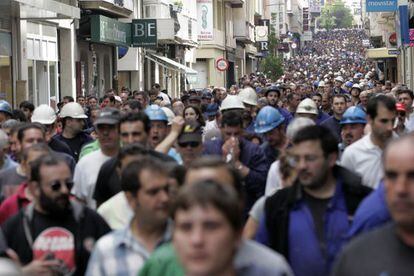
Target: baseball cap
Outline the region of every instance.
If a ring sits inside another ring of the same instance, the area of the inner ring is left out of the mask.
[[[184,126],[182,131],[177,140],[178,143],[198,142],[201,143],[202,141],[202,134],[199,123],[194,122],[187,122]]]
[[[201,102],[201,97],[199,96],[195,96],[193,95],[189,97],[189,101],[197,101]]]
[[[94,124],[96,126],[101,124],[105,124],[114,125],[118,124],[120,120],[120,113],[118,109],[112,108],[104,108],[104,109],[100,111],[98,116]]]

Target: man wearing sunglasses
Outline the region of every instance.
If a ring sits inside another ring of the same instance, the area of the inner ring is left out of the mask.
[[[2,227],[8,246],[15,251],[23,267],[24,274],[31,275],[84,275],[91,250],[95,241],[111,230],[106,223],[97,213],[75,201],[70,200],[70,190],[73,185],[70,169],[64,160],[53,154],[42,156],[31,164],[31,171],[29,184],[33,195],[33,202],[7,221]]]
[[[187,123],[183,128],[181,133],[177,140],[178,145],[177,149],[183,160],[183,166],[187,167],[194,161],[201,156],[203,151],[202,136],[201,130],[198,124]]]

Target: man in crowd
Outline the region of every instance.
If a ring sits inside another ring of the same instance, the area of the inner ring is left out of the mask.
[[[13,114],[12,113],[12,109],[10,105],[7,101],[3,100],[0,100],[0,125],[4,122],[12,118]]]
[[[361,200],[369,193],[370,189],[361,185],[359,177],[336,165],[338,152],[337,141],[328,129],[321,126],[310,126],[299,130],[293,139],[293,147],[291,151],[291,161],[298,173],[298,177],[293,186],[280,190],[266,200],[264,217],[261,222],[257,238],[260,242],[279,252],[286,257],[296,275],[328,275],[334,260],[344,243],[343,237],[348,233],[350,225],[348,217],[353,215]]]
[[[385,194],[386,202],[393,221],[394,222],[385,226],[356,238],[345,248],[336,265],[333,275],[337,276],[348,275],[411,275],[414,270],[414,264],[412,260],[414,257],[414,253],[412,249],[414,246],[414,183],[412,177],[414,169],[414,149],[413,136],[410,135],[390,142],[384,151],[383,159],[384,173]],[[364,264],[363,266],[354,265],[359,263]]]
[[[33,104],[31,102],[27,101],[24,101],[19,104],[19,108],[24,114],[28,122],[29,121],[30,123],[32,115],[35,108]]]
[[[33,192],[33,202],[7,221],[2,227],[8,246],[15,251],[23,267],[23,272],[28,275],[71,274],[82,276],[85,272],[90,252],[94,242],[110,230],[108,226],[98,214],[75,201],[70,200],[70,189],[73,184],[70,170],[65,161],[52,155],[39,157],[31,166],[30,185]]]
[[[93,197],[93,195],[99,171],[104,162],[115,156],[118,152],[120,144],[119,137],[119,126],[120,114],[119,110],[112,108],[105,108],[100,112],[99,116],[95,122],[95,128],[97,129],[100,149],[89,154],[82,158],[76,165],[74,176],[75,185],[73,188],[72,193],[79,199],[92,208],[96,208],[96,203]]]
[[[9,145],[9,139],[8,135],[4,131],[0,129],[0,172],[4,170],[12,168],[17,166],[18,164],[14,161],[12,159],[9,155],[8,153]]]
[[[134,161],[127,165],[122,174],[122,180],[121,184],[134,215],[131,222],[124,229],[113,232],[105,236],[98,241],[95,247],[89,263],[86,275],[136,275],[145,261],[157,247],[171,239],[171,222],[169,222],[169,192],[168,175],[164,166],[153,159],[149,158],[145,158],[139,161]]]
[[[93,141],[92,137],[84,132],[83,131],[84,126],[85,122],[84,121],[87,117],[82,107],[77,103],[73,102],[69,102],[63,106],[59,116],[62,120],[63,132],[54,136],[59,140],[67,144],[72,152],[72,156],[77,162],[81,151],[82,146],[88,143]]]
[[[341,152],[348,146],[352,144],[360,139],[364,136],[364,131],[366,123],[367,123],[366,118],[366,113],[360,108],[356,106],[352,106],[347,109],[343,115],[340,123],[341,127],[341,131],[342,143],[340,143],[339,148]]]
[[[29,187],[28,181],[23,181],[17,188],[15,193],[7,198],[1,203],[0,208],[0,225],[4,223],[7,219],[16,214],[20,209],[25,207],[33,200],[33,196],[32,192]],[[50,155],[53,153],[47,145],[43,143],[38,143],[31,146],[23,150],[21,158],[22,162],[22,168],[25,173],[30,176],[30,164],[40,157],[46,155]]]
[[[370,99],[367,107],[368,121],[372,130],[370,134],[365,136],[361,139],[346,148],[341,159],[341,165],[355,173],[359,174],[362,178],[363,185],[373,188],[377,188],[383,176],[382,161],[382,153],[387,143],[393,136],[393,129],[396,116],[396,107],[394,99],[391,98],[384,95],[379,95]]]
[[[266,140],[261,146],[265,154],[267,162],[270,164],[277,160],[281,151],[284,147],[286,142],[285,132],[286,128],[285,122],[285,118],[280,114],[278,110],[270,106],[266,106],[261,109],[256,118],[255,127],[255,132],[259,134],[263,134]]]
[[[204,154],[209,155],[220,155],[226,162],[231,163],[237,168],[245,181],[246,197],[246,210],[250,209],[254,202],[264,194],[265,184],[267,172],[269,165],[265,158],[263,150],[258,146],[242,138],[243,129],[242,128],[243,122],[239,112],[230,110],[224,113],[221,123],[221,130],[223,139],[218,139],[213,141],[205,142],[204,147]]]
[[[326,127],[331,130],[332,134],[334,135],[338,142],[338,143],[342,141],[341,136],[341,131],[340,122],[344,113],[346,109],[346,99],[344,95],[342,94],[336,94],[333,96],[332,105],[332,109],[333,115],[329,118],[323,122],[322,121],[321,125]]]
[[[405,128],[406,128],[408,132],[410,132],[414,130],[414,121],[413,104],[414,96],[413,91],[406,89],[402,89],[397,91],[397,96],[398,102],[404,104],[406,115]]]

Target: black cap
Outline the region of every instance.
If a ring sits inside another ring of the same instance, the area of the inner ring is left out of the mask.
[[[195,142],[202,142],[202,134],[199,123],[193,122],[187,122],[183,128],[182,132],[178,138],[178,143]]]
[[[115,125],[119,123],[121,115],[120,114],[119,110],[114,108],[104,108],[104,109],[100,111],[98,116],[95,122],[94,123],[95,126],[102,124]]]

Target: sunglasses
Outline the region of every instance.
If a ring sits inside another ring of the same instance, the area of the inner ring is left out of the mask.
[[[54,191],[59,191],[62,187],[62,182],[58,180],[54,180],[50,185],[51,189]],[[66,186],[68,190],[71,190],[74,184],[75,183],[71,180],[67,180],[63,182]]]
[[[200,144],[200,142],[192,141],[194,142],[188,142],[178,143],[180,147],[181,147],[185,148],[189,146],[193,148],[195,148],[199,146]]]

